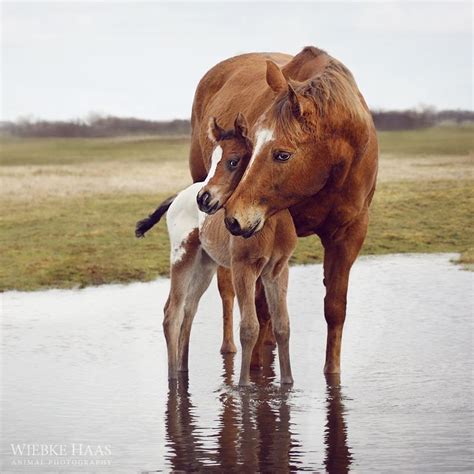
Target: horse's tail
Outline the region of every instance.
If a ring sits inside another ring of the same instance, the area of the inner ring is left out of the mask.
[[[173,202],[177,195],[173,195],[165,200],[159,205],[155,211],[146,218],[137,222],[135,230],[135,235],[137,238],[141,238],[145,236],[145,233],[149,230],[156,224],[160,221],[161,217],[165,214]]]

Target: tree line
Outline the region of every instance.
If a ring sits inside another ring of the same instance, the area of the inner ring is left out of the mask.
[[[26,119],[21,120],[0,122],[0,134],[18,137],[108,137],[128,135],[186,136],[190,134],[191,130],[190,120],[184,119],[178,119],[170,121],[159,121],[131,118],[125,118],[109,116],[95,116],[87,120],[53,121]],[[443,124],[459,124],[474,122],[474,111],[462,110],[446,110],[438,111],[428,108],[420,110],[388,111],[380,110],[371,111],[377,130],[408,130],[426,128]]]

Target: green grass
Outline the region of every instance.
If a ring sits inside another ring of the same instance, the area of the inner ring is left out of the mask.
[[[22,203],[12,195],[4,195],[0,220],[0,242],[2,246],[0,261],[0,290],[16,289],[27,290],[55,287],[66,288],[115,282],[146,281],[168,273],[169,244],[165,226],[162,222],[143,240],[134,239],[134,223],[146,215],[166,196],[154,194],[135,195],[118,193],[80,197],[33,199],[28,204]],[[462,252],[460,263],[469,268],[474,268],[473,205],[472,181],[464,180],[387,182],[379,184],[371,210],[369,233],[362,254],[374,254],[409,252]],[[188,155],[190,141],[186,138],[145,137],[82,139],[14,139],[0,137],[0,166],[25,165],[82,164],[88,170],[88,163],[121,161],[125,163],[171,161],[185,163]],[[472,126],[461,127],[442,127],[423,130],[379,133],[382,156],[401,159],[405,156],[466,155],[474,150]],[[316,236],[299,240],[297,249],[292,259],[293,263],[320,262],[324,251]]]
[[[187,159],[189,151],[189,139],[184,137],[165,137],[121,138],[117,139],[111,138],[36,138],[18,139],[2,137],[0,141],[0,165],[26,165],[77,164],[91,162],[103,162],[119,160],[132,161],[170,161]]]
[[[169,243],[164,223],[160,223],[145,239],[137,240],[133,233],[135,222],[146,215],[166,196],[156,195],[112,195],[43,202],[36,205],[5,204],[1,224],[2,254],[0,264],[0,290],[12,289],[31,290],[52,287],[66,288],[115,282],[146,281],[168,273]],[[362,254],[381,254],[407,252],[467,252],[465,258],[472,260],[473,234],[473,203],[472,182],[468,181],[386,183],[379,186],[371,211],[371,226]],[[316,236],[299,240],[292,263],[307,263],[321,261],[322,249]]]
[[[378,132],[379,144],[382,153],[396,154],[397,156],[424,155],[464,155],[474,151],[474,126],[470,125],[460,127],[437,127],[418,130]]]
[[[29,290],[51,287],[65,288],[116,282],[147,280],[167,272],[169,249],[168,239],[164,223],[157,226],[149,238],[138,240],[134,237],[134,224],[156,206],[164,196],[150,195],[118,195],[46,201],[37,206],[27,206],[16,204],[8,204],[8,209],[4,209],[1,225],[2,252],[0,268],[0,288]]]

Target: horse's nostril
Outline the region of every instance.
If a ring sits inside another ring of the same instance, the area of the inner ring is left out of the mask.
[[[226,217],[225,220],[225,224],[228,230],[234,235],[240,235],[241,231],[241,227],[237,219],[230,217]]]

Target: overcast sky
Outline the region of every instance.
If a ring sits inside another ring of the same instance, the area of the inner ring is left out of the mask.
[[[448,2],[437,3],[394,2],[230,3],[101,2],[3,3],[2,20],[2,118],[9,120],[27,116],[50,119],[84,118],[91,112],[156,119],[189,118],[195,86],[206,70],[222,59],[245,52],[256,51],[278,51],[296,54],[304,45],[316,45],[343,61],[352,71],[371,108],[401,109],[427,104],[442,108],[472,109],[472,2]]]

